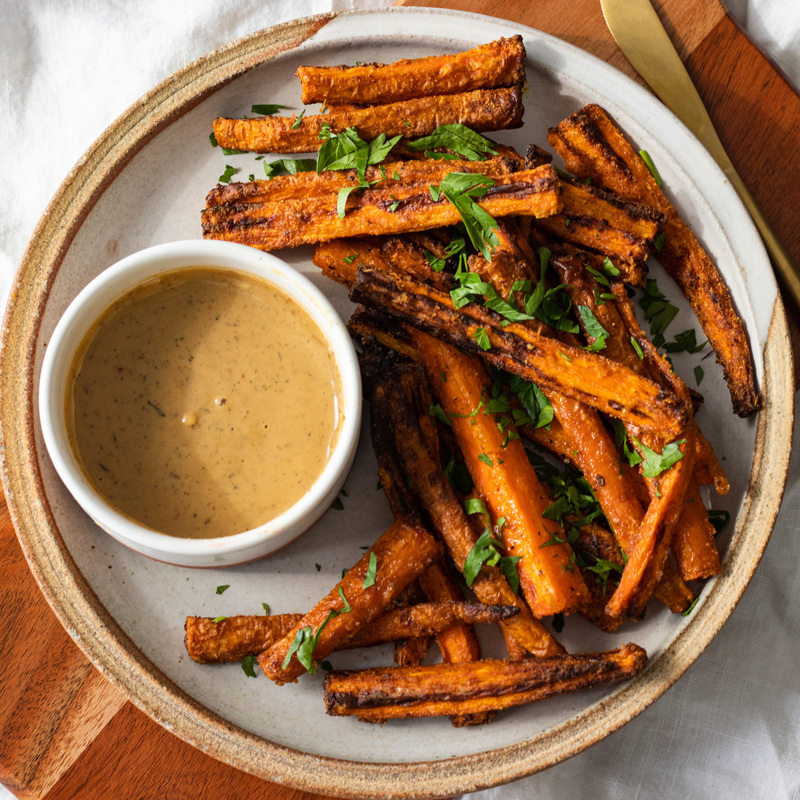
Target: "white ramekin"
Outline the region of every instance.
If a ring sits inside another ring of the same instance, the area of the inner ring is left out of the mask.
[[[39,396],[40,422],[47,450],[58,474],[74,498],[100,527],[126,546],[146,556],[175,565],[191,567],[217,567],[245,563],[267,555],[289,544],[312,526],[330,506],[340,490],[351,467],[357,447],[362,409],[361,381],[356,353],[343,321],[326,297],[305,277],[277,257],[243,245],[211,240],[188,240],[159,245],[128,256],[101,273],[78,294],[59,321],[47,346],[40,379]],[[66,416],[69,371],[75,355],[87,332],[110,305],[142,282],[157,275],[186,267],[219,267],[258,277],[289,294],[315,321],[330,346],[341,377],[343,419],[336,443],[324,470],[306,494],[295,505],[277,517],[252,530],[228,536],[209,539],[178,538],[160,533],[137,523],[113,508],[91,485],[80,466],[68,439]]]

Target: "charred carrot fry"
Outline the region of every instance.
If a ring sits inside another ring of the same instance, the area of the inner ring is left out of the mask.
[[[418,666],[426,657],[433,643],[433,637],[429,634],[400,637],[394,641],[394,661],[399,666]],[[401,610],[405,610],[422,602],[424,596],[417,579],[394,602],[399,605]],[[428,569],[435,567],[434,563]]]
[[[361,189],[348,195],[344,216],[340,216],[337,192],[296,200],[228,203],[204,209],[201,218],[204,237],[239,242],[264,250],[318,243],[337,238],[422,231],[460,223],[460,212],[442,194],[435,201],[427,184],[411,183],[386,188],[380,185]],[[533,170],[498,176],[477,203],[493,217],[516,215],[546,216],[560,210],[560,184],[552,167],[546,166]]]
[[[602,356],[545,337],[519,323],[502,324],[499,315],[473,303],[456,310],[449,296],[402,278],[389,276],[372,270],[361,269],[351,292],[352,300],[389,312],[398,319],[478,355],[484,360],[533,382],[545,389],[558,391],[614,416],[627,419],[644,428],[662,430],[668,435],[676,435],[684,428],[690,411],[689,404],[650,380]],[[488,338],[489,350],[478,344],[475,337],[480,328]]]
[[[457,622],[436,634],[436,642],[441,652],[444,663],[460,663],[479,660],[481,656],[481,649],[479,641],[472,626],[461,622]],[[432,601],[454,601],[463,599],[463,591],[443,565],[434,563],[420,578],[420,586],[426,597]],[[480,725],[489,722],[494,717],[494,712],[481,712],[483,713],[451,715],[450,719],[453,727],[460,727]]]
[[[617,125],[601,107],[591,104],[580,110],[549,131],[548,140],[564,160],[568,169],[580,178],[591,177],[595,183],[614,192],[622,198],[641,202],[660,210],[666,217],[665,238],[659,259],[689,301],[724,370],[735,412],[742,417],[752,414],[759,406],[750,348],[742,321],[734,307],[730,293],[714,265],[658,184],[642,157],[636,153]]]
[[[207,194],[206,205],[208,209],[233,203],[260,203],[290,200],[302,200],[317,196],[335,194],[342,188],[358,183],[356,169],[346,170],[301,171],[291,175],[280,175],[268,180],[238,181],[218,185]],[[515,160],[499,156],[487,160],[477,161],[448,160],[444,161],[392,161],[379,166],[368,166],[365,171],[365,180],[370,183],[378,181],[385,188],[420,183],[427,185],[440,182],[449,172],[476,173],[492,177],[517,171]]]
[[[564,205],[561,213],[535,223],[536,228],[562,241],[598,252],[613,259],[615,264],[619,264],[627,282],[640,286],[644,286],[646,271],[645,261],[653,250],[655,240],[663,231],[665,219],[661,213],[640,203],[623,200],[612,194],[592,187],[562,180],[562,198]]]
[[[616,650],[599,653],[586,653],[517,661],[486,659],[476,662],[452,665],[439,664],[402,670],[396,668],[329,672],[324,683],[326,712],[335,716],[353,715],[364,721],[381,722],[392,719],[499,710],[605,682],[633,678],[643,667],[647,658],[646,652],[635,644],[627,644]]]
[[[372,236],[336,239],[316,245],[312,261],[328,277],[337,282],[349,287],[355,282],[358,268],[362,266],[368,266],[387,273],[411,276],[435,286],[442,291],[449,291],[452,287],[452,277],[446,273],[433,271],[424,256],[423,250],[408,236]]]

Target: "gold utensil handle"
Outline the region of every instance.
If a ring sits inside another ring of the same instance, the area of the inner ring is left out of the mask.
[[[650,0],[601,0],[602,9],[609,30],[622,51],[639,74],[667,107],[671,109],[697,137],[722,169],[738,193],[758,230],[769,254],[774,269],[783,289],[788,293],[800,310],[800,272],[734,168],[716,132],[703,102],[659,18]]]

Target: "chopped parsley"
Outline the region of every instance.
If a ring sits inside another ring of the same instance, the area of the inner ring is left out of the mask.
[[[377,575],[377,558],[374,552],[369,552],[369,559],[368,566],[362,586],[363,590],[371,587],[375,584]]]
[[[657,347],[663,346],[665,340],[663,334],[678,312],[677,307],[673,306],[660,291],[655,280],[648,278],[646,281],[645,294],[639,301],[641,307],[645,313],[645,318],[650,324],[653,344]]]
[[[577,540],[578,533],[577,529],[592,522],[604,522],[602,510],[589,483],[579,471],[571,467],[561,471],[528,449],[527,454],[539,478],[549,486],[553,502],[545,511],[543,516],[559,522],[566,531],[566,538],[557,537],[548,544],[555,544],[558,540],[572,544]]]
[[[219,176],[218,181],[221,183],[229,183],[231,177],[239,172],[240,170],[230,165],[226,165],[223,174]]]
[[[487,526],[466,558],[463,570],[464,577],[468,587],[472,584],[484,563],[490,566],[498,566],[509,582],[516,595],[519,590],[519,577],[517,565],[521,557],[513,556],[502,556],[497,548],[503,548],[503,543],[491,537],[491,529]]]
[[[683,458],[683,455],[678,446],[686,442],[685,438],[665,445],[661,454],[657,453],[639,441],[638,439],[634,438],[634,442],[643,455],[643,461],[642,474],[647,478],[652,478],[656,477]]]
[[[475,248],[482,254],[487,261],[491,261],[491,251],[500,244],[494,230],[499,226],[492,216],[477,204],[475,198],[483,197],[495,183],[492,178],[479,174],[453,172],[446,175],[440,182],[436,196],[431,186],[431,195],[435,202],[439,200],[439,191],[458,211],[470,240]]]
[[[439,421],[448,427],[452,427],[452,423],[441,405],[439,403],[429,406],[429,415],[435,417]]]
[[[598,583],[600,583],[602,588],[602,594],[605,595],[608,581],[613,572],[621,575],[623,570],[623,566],[608,560],[592,556],[596,562],[594,565],[584,565],[583,569],[593,572],[596,576]]]
[[[586,336],[594,341],[583,349],[593,352],[603,350],[606,346],[606,340],[609,334],[597,319],[590,307],[585,305],[576,305],[581,318]]]
[[[663,348],[669,353],[681,352],[696,353],[702,351],[708,342],[706,340],[699,344],[697,342],[696,333],[694,329],[688,329],[676,335],[674,342],[667,342]]]
[[[636,451],[630,448],[626,429],[624,424],[621,420],[615,419],[610,419],[615,433],[615,444],[618,449],[622,448],[624,457],[629,465],[633,467],[641,463],[643,459]]]
[[[473,480],[468,470],[464,464],[456,460],[454,456],[450,456],[445,462],[443,470],[445,476],[453,490],[462,495],[468,494],[473,489]]]
[[[515,424],[519,427],[529,424],[536,428],[550,426],[554,416],[552,406],[547,398],[538,386],[515,375],[508,375],[508,382],[509,388],[512,394],[523,405],[524,415],[517,409],[512,411]]]
[[[491,347],[491,343],[487,332],[485,328],[479,327],[474,332],[473,337],[480,348],[484,351],[488,351]]]
[[[662,179],[654,163],[646,150],[640,150],[639,154],[652,176],[658,186],[662,186]]]
[[[216,587],[216,594],[220,595],[224,593],[229,587],[231,585],[220,585]]]
[[[256,674],[255,672],[254,665],[256,662],[256,657],[252,655],[247,655],[243,658],[241,666],[244,673],[249,677],[256,678]]]
[[[429,265],[434,272],[439,272],[443,271],[446,265],[446,259],[440,258],[428,250],[424,248],[423,253]]]
[[[323,125],[319,137],[324,142],[319,151],[316,166],[318,174],[325,170],[335,170],[356,169],[358,184],[340,189],[337,200],[337,212],[340,218],[344,217],[348,196],[357,189],[375,185],[378,181],[366,182],[366,166],[380,164],[402,136],[397,136],[387,141],[386,134],[381,134],[370,142],[364,141],[358,134],[354,125],[339,133],[334,133],[329,125]]]
[[[291,127],[294,131],[299,128],[305,114],[305,109],[302,109],[296,120]]]
[[[286,657],[282,665],[282,670],[287,668],[293,655],[297,654],[297,659],[312,676],[316,673],[316,664],[313,659],[313,653],[318,643],[320,635],[330,620],[339,614],[332,609],[315,633],[309,625],[297,631]]]
[[[348,613],[352,611],[352,607],[345,597],[344,592],[342,586],[338,586],[338,593],[343,602],[343,613]]]
[[[687,616],[693,611],[699,600],[699,597],[696,597],[685,611],[682,612],[682,616]]]
[[[251,111],[252,113],[264,116],[270,116],[275,114],[279,110],[288,108],[287,106],[279,104],[256,104],[251,106]]]
[[[281,158],[268,163],[265,161],[263,165],[266,176],[269,180],[276,175],[289,174],[293,175],[299,172],[312,171],[316,169],[317,162],[313,159],[301,159]]]
[[[431,157],[446,158],[447,154],[429,152],[437,148],[444,148],[452,151],[467,160],[472,161],[483,160],[492,155],[497,155],[498,152],[490,141],[467,127],[459,123],[438,126],[430,135],[406,144],[407,149],[414,152],[423,151]]]
[[[551,251],[544,247],[540,247],[538,253],[540,264],[540,277],[534,290],[526,300],[525,309],[526,313],[534,316],[543,322],[565,332],[577,333],[579,329],[578,325],[571,319],[570,312],[572,304],[566,292],[564,283],[550,290],[546,289],[545,277],[550,261]]]

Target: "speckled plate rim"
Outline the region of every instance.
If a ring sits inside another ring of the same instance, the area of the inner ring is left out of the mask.
[[[764,352],[763,409],[759,415],[754,459],[749,483],[720,578],[710,583],[691,621],[637,679],[620,687],[592,708],[547,732],[511,746],[434,762],[372,763],[325,758],[278,745],[228,723],[186,695],[147,660],[101,605],[68,553],[46,500],[35,441],[33,384],[38,331],[52,284],[76,233],[102,193],[148,141],[212,93],[250,69],[298,46],[339,15],[331,14],[294,21],[239,39],[196,61],[158,85],[115,121],[87,152],[63,182],[40,221],[21,262],[4,319],[0,375],[0,450],[4,491],[19,540],[37,582],[65,628],[89,658],[135,705],[173,733],[214,757],[260,777],[309,791],[355,798],[438,798],[498,785],[535,773],[582,751],[634,718],[672,685],[699,656],[730,615],[754,573],[772,531],[783,494],[792,440],[794,387],[791,351],[786,318],[779,295],[775,302]],[[475,22],[479,15],[451,11],[396,9],[347,13],[423,15],[453,26],[460,20]],[[630,90],[638,104],[652,108],[656,100],[632,81]],[[609,66],[573,46],[558,42],[572,58],[590,59],[608,70]],[[514,24],[514,29],[554,41],[553,37]]]

